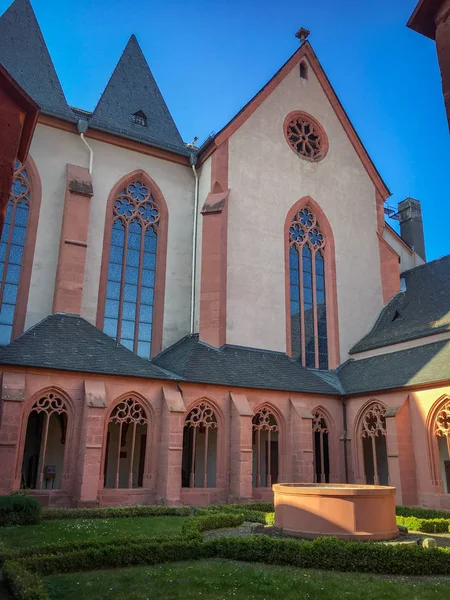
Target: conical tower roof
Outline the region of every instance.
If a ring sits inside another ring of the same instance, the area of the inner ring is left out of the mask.
[[[184,154],[188,154],[179,132],[157,85],[136,38],[132,35],[95,109],[89,127],[105,130],[122,136]]]
[[[15,0],[7,10],[0,17],[0,62],[21,87],[34,99],[41,109],[45,113],[71,120],[75,120],[72,112],[68,105],[34,12],[29,0]]]

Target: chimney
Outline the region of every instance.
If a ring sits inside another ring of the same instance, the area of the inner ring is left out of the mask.
[[[425,262],[426,260],[422,215],[422,213],[420,201],[409,197],[398,204],[398,211],[401,237]]]

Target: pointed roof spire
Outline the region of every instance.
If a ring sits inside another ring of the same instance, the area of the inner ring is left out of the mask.
[[[0,62],[21,87],[34,99],[43,112],[64,118],[74,120],[72,112],[69,108],[34,12],[29,0],[15,0],[5,12],[0,17]]]
[[[184,154],[189,154],[148,65],[136,38],[133,34],[129,40],[95,109],[90,123],[91,127],[104,130],[149,144]]]

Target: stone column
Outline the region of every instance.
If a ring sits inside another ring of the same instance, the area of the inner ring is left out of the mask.
[[[107,405],[105,387],[103,381],[93,381],[85,380],[84,384],[85,394],[83,417],[83,422],[78,465],[79,489],[77,501],[78,506],[94,505],[98,504],[98,492],[103,483],[101,479],[102,470],[102,455],[104,436],[104,422]]]
[[[386,443],[388,463],[388,481],[389,485],[396,487],[396,504],[402,504],[402,488],[401,484],[399,460],[398,443],[398,439],[396,423],[396,417],[399,407],[394,407],[387,410],[385,415],[386,423]]]
[[[230,393],[231,401],[231,426],[230,449],[230,488],[229,503],[250,501],[252,497],[252,424],[253,412],[248,402],[247,397],[243,394]]]
[[[157,486],[159,503],[170,505],[176,505],[181,503],[181,479],[184,421],[186,408],[181,393],[177,388],[169,386],[163,386],[162,392],[161,429]]]
[[[16,474],[16,463],[17,457],[20,447],[20,438],[25,396],[25,375],[21,373],[4,372],[2,379],[0,407],[0,495],[8,494],[13,489],[18,489],[20,486],[20,468],[18,474]]]
[[[313,416],[302,400],[290,398],[290,447],[289,452],[291,456],[291,481],[294,483],[314,483],[314,460],[313,439],[312,424]]]

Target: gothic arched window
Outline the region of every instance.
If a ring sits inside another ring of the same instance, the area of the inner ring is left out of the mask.
[[[152,196],[151,188],[142,180],[137,179],[125,186],[117,196],[114,204],[104,314],[103,331],[143,358],[150,358],[151,350],[156,264],[160,211]]]
[[[325,416],[322,411],[319,409],[313,413],[313,419],[312,423],[313,433],[314,453],[315,481],[319,483],[329,483],[330,466],[329,453],[329,431]]]
[[[7,207],[6,216],[0,242],[0,344],[8,344],[12,341],[14,324],[16,319],[19,287],[21,276],[27,231],[30,213],[30,184],[27,170],[20,162],[16,160],[13,183]]]
[[[290,286],[291,350],[293,358],[300,360],[301,364],[307,367],[328,369],[327,317],[325,287],[325,256],[324,252],[326,241],[316,217],[310,208],[306,207],[295,213],[289,228],[289,264]]]
[[[386,409],[380,404],[376,403],[369,406],[362,417],[360,433],[362,440],[364,463],[364,467],[366,479],[366,483],[372,485],[388,485],[388,463],[386,439],[386,418],[385,420]]]
[[[133,398],[127,398],[117,404],[109,417],[106,444],[104,468],[104,487],[109,488],[124,488],[129,489],[143,487],[147,438],[148,420],[146,412],[141,403]]]
[[[67,427],[68,419],[68,412],[66,402],[56,393],[52,392],[46,394],[37,400],[33,406],[28,417],[24,450],[22,462],[21,481],[21,487],[36,489],[57,489],[61,488],[63,477]]]
[[[450,478],[448,466],[450,463],[450,401],[447,400],[440,408],[435,418],[433,433],[436,439],[439,457],[439,464],[441,471],[441,475],[444,489],[444,493],[450,493]]]
[[[185,420],[183,440],[182,473],[182,486],[191,488],[198,487],[208,488],[216,487],[217,457],[217,445],[218,423],[214,409],[209,403],[202,401],[190,411]]]
[[[272,484],[278,482],[279,462],[279,450],[278,445],[280,428],[275,415],[268,407],[262,407],[254,416],[252,420],[252,426],[253,438],[252,442],[253,460],[253,488],[266,487],[271,488]]]

